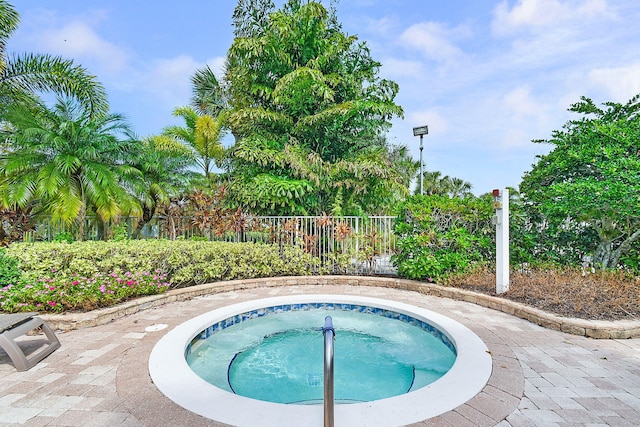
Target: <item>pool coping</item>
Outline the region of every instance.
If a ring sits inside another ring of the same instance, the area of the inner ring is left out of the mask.
[[[72,330],[106,324],[116,319],[150,308],[176,301],[181,301],[204,295],[255,288],[303,285],[346,285],[384,287],[418,292],[427,295],[443,297],[475,304],[516,316],[546,328],[576,335],[599,339],[617,339],[640,338],[640,320],[623,320],[615,321],[593,320],[563,317],[513,301],[502,298],[462,289],[406,279],[385,277],[328,275],[329,276],[291,276],[223,281],[170,290],[162,294],[139,298],[111,307],[82,313],[40,314],[55,330]]]
[[[308,425],[311,420],[322,422],[323,405],[287,405],[250,399],[221,389],[208,383],[194,373],[187,363],[184,355],[185,349],[194,337],[213,324],[248,311],[285,304],[321,302],[340,304],[357,304],[389,310],[429,323],[445,334],[456,347],[458,355],[452,368],[440,379],[426,386],[406,394],[369,402],[335,405],[336,418],[346,425],[374,425],[385,426],[406,425],[442,415],[464,404],[479,393],[486,385],[492,374],[492,358],[486,344],[471,330],[455,320],[427,309],[389,300],[354,295],[314,294],[266,298],[234,304],[202,314],[177,326],[161,338],[151,351],[148,367],[153,383],[170,399],[187,410],[216,421],[240,426],[261,425],[265,426]]]

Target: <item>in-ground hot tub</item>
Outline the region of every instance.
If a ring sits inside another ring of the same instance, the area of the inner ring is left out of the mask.
[[[244,397],[209,383],[195,373],[186,361],[193,347],[197,348],[199,340],[220,330],[233,331],[233,325],[251,326],[251,319],[285,311],[322,309],[360,311],[418,325],[444,340],[456,353],[455,361],[448,372],[434,382],[400,395],[361,403],[335,404],[335,425],[364,426],[393,426],[409,424],[442,414],[467,401],[482,389],[491,375],[491,358],[484,343],[469,329],[451,319],[428,310],[401,303],[367,297],[336,295],[306,295],[264,299],[233,305],[201,315],[180,325],[163,337],[153,349],[149,363],[150,374],[157,387],[174,402],[191,411],[211,419],[238,426],[323,426],[323,405],[288,404],[276,403]],[[340,326],[336,326],[336,346],[339,346]],[[321,332],[318,341],[323,341]]]

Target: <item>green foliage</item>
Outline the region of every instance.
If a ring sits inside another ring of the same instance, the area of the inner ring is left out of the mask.
[[[387,202],[394,202],[408,193],[405,158],[386,144],[382,135],[388,128],[393,117],[402,115],[402,109],[393,102],[399,88],[396,83],[379,78],[380,64],[371,58],[368,47],[342,31],[333,11],[329,12],[318,2],[289,0],[277,11],[272,1],[244,0],[239,2],[234,13],[235,39],[229,51],[225,77],[229,107],[228,124],[236,138],[236,143],[231,152],[231,196],[236,203],[249,207],[257,213],[274,214],[319,214],[323,212],[357,214],[363,211],[375,213]]]
[[[167,280],[174,286],[186,286],[213,281],[285,275],[301,275],[310,274],[314,259],[300,248],[286,247],[281,248],[277,245],[196,241],[133,240],[126,241],[55,243],[22,243],[10,245],[7,253],[17,259],[25,277],[32,281],[40,278],[71,277],[75,275],[83,277],[92,277],[98,274],[110,274],[116,272],[156,272],[167,275]]]
[[[7,153],[0,157],[0,203],[5,206],[25,206],[35,201],[43,211],[51,215],[54,220],[69,223],[76,221],[80,229],[77,239],[82,239],[86,214],[93,213],[104,222],[123,213],[137,213],[139,207],[122,182],[139,177],[140,171],[126,164],[127,156],[135,152],[136,144],[130,137],[130,130],[122,116],[114,114],[93,116],[79,104],[70,99],[60,99],[52,109],[43,104],[28,106],[17,104],[9,105],[6,116],[13,127],[6,139]]]
[[[112,229],[112,235],[111,240],[119,242],[120,241],[126,241],[130,238],[127,225],[125,224],[117,224],[119,225],[115,225]]]
[[[441,172],[437,171],[430,172],[428,171],[424,171],[423,184],[423,191],[425,195],[447,195],[451,197],[467,197],[472,195],[472,184],[459,178],[451,177],[447,175],[443,176]],[[420,183],[417,181],[414,194],[420,194]]]
[[[9,55],[5,50],[10,37],[17,29],[19,22],[19,15],[13,6],[4,0],[0,0],[0,117],[3,116],[5,106],[15,102],[30,103],[36,100],[37,94],[44,92],[60,95],[71,96],[81,103],[92,115],[105,112],[108,108],[105,91],[102,85],[82,67],[75,65],[73,61],[46,54],[36,54],[30,53]]]
[[[395,225],[395,233],[397,237],[397,252],[391,259],[402,276],[413,279],[425,279],[431,281],[441,281],[450,275],[463,273],[470,270],[478,263],[487,262],[492,256],[493,240],[493,228],[491,221],[493,210],[490,198],[450,198],[446,196],[413,196],[400,205]]]
[[[75,240],[73,234],[70,232],[61,232],[56,234],[52,241],[55,242],[60,243],[62,242],[71,243]]]
[[[207,114],[200,114],[190,106],[180,107],[175,109],[173,114],[177,117],[181,117],[185,122],[185,126],[169,126],[163,130],[163,135],[177,142],[181,143],[191,151],[193,158],[198,166],[208,178],[212,172],[214,164],[220,164],[225,154],[224,148],[221,144],[221,140],[224,135],[221,121]]]
[[[193,183],[198,175],[194,172],[190,171],[189,167],[193,164],[193,153],[181,143],[172,138],[165,136],[151,136],[138,142],[137,149],[127,162],[141,172],[141,176],[131,182],[131,190],[141,207],[142,213],[132,234],[134,238],[139,238],[143,227],[155,216],[157,208],[169,205],[173,199],[178,197],[193,187]]]
[[[567,263],[578,263],[589,259],[593,265],[605,268],[615,268],[628,253],[636,251],[640,236],[640,157],[637,152],[640,139],[640,96],[635,96],[627,104],[605,103],[606,109],[600,109],[590,99],[584,98],[569,110],[582,115],[582,119],[569,121],[562,130],[553,131],[551,140],[543,141],[552,144],[554,148],[548,155],[540,156],[539,160],[524,177],[520,187],[523,198],[523,207],[531,222],[529,228],[535,238],[532,254]]]
[[[6,254],[6,250],[4,248],[0,248],[0,287],[1,287],[16,283],[20,280],[21,276],[21,272],[18,267],[18,261],[14,258]]]
[[[117,271],[110,274],[99,273],[89,276],[82,276],[75,274],[70,276],[56,275],[49,277],[42,277],[0,289],[0,310],[9,312],[26,311],[49,311],[60,312],[70,310],[90,310],[103,307],[107,307],[135,297],[151,295],[163,292],[169,288],[169,283],[165,281],[165,275],[159,273],[139,272],[123,272]]]

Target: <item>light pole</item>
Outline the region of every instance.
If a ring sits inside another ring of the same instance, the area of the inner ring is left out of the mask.
[[[428,124],[423,126],[413,128],[413,132],[414,136],[420,136],[420,190],[420,194],[422,195],[424,194],[423,189],[423,181],[424,177],[423,168],[423,136],[428,134]]]

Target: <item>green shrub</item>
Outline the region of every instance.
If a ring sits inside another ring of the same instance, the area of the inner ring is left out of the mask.
[[[0,288],[8,285],[17,283],[21,277],[21,273],[18,267],[18,261],[14,258],[5,254],[6,250],[4,248],[0,248]]]
[[[128,228],[126,224],[119,224],[112,227],[112,236],[111,240],[116,241],[125,241],[129,239],[130,237],[128,232]]]
[[[431,281],[441,281],[449,275],[467,271],[479,263],[485,262],[492,257],[494,228],[490,222],[494,212],[490,199],[472,197],[463,199],[444,196],[413,196],[399,206],[399,213],[395,223],[395,233],[397,237],[397,253],[391,258],[401,276],[413,279],[425,279]]]
[[[11,245],[7,250],[7,255],[13,257],[23,272],[21,282],[0,288],[0,311],[45,310],[56,311],[73,310],[87,310],[111,305],[134,297],[162,292],[170,287],[187,286],[222,280],[290,275],[308,275],[314,270],[321,271],[317,260],[299,248],[265,244],[192,241],[130,240],[126,241],[55,243],[20,243]]]
[[[11,245],[6,252],[17,259],[25,277],[33,280],[43,277],[74,276],[90,277],[99,273],[106,274],[117,272],[157,271],[166,275],[172,286],[187,286],[212,281],[285,275],[301,275],[310,274],[315,264],[314,258],[298,248],[285,247],[281,250],[277,245],[199,241],[131,240],[127,241],[93,241],[66,243],[20,243]]]
[[[51,311],[60,312],[68,310],[90,310],[110,306],[135,297],[157,294],[163,292],[169,288],[169,283],[165,281],[166,276],[158,273],[140,272],[115,272],[110,274],[99,273],[89,277],[74,275],[70,277],[61,276],[49,277],[42,277],[36,280],[23,282],[16,285],[0,289],[0,310],[9,312],[24,311]]]
[[[53,242],[63,242],[70,243],[74,241],[74,235],[70,232],[60,232],[53,238]]]

